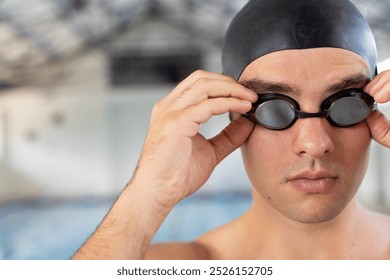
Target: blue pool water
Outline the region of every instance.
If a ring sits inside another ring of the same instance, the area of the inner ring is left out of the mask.
[[[31,201],[19,201],[0,204],[0,259],[26,260],[39,259],[69,259],[88,237],[104,217],[115,199],[111,198],[86,198],[71,200],[42,199]],[[247,194],[226,194],[211,196],[194,196],[183,201],[172,211],[154,238],[154,242],[177,241],[187,241],[192,240],[204,232],[223,224],[242,214],[249,206],[251,197]]]

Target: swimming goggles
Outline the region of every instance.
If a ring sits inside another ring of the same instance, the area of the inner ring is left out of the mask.
[[[330,96],[323,101],[321,105],[321,111],[317,113],[312,113],[302,112],[297,101],[285,95],[276,93],[271,93],[259,94],[258,100],[252,105],[252,109],[244,115],[253,122],[271,130],[281,130],[286,129],[292,126],[298,118],[311,118],[318,117],[327,119],[331,125],[338,127],[348,127],[356,124],[362,121],[373,111],[377,109],[377,105],[372,97],[361,89],[346,89]]]

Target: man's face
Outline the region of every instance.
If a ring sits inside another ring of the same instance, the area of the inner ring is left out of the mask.
[[[370,138],[370,132],[365,122],[346,128],[333,127],[325,118],[298,119],[292,127],[280,131],[270,130],[257,125],[242,148],[244,163],[249,177],[254,187],[254,200],[268,201],[267,205],[292,220],[304,223],[314,223],[327,221],[337,216],[347,205],[355,195],[367,169]],[[312,113],[319,112],[322,101],[334,93],[347,88],[361,88],[367,83],[370,76],[369,68],[364,60],[356,54],[345,50],[332,48],[319,48],[303,50],[288,50],[272,53],[257,59],[248,66],[240,77],[240,82],[248,85],[258,93],[275,92],[290,96],[298,102],[302,111]]]

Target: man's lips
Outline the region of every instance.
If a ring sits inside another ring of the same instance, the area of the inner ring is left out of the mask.
[[[319,171],[315,172],[311,171],[305,171],[287,178],[287,182],[294,188],[299,191],[307,193],[315,194],[326,193],[330,190],[339,177],[338,176],[327,171]]]

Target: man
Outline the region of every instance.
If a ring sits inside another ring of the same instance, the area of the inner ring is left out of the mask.
[[[303,0],[295,1],[271,0],[255,0],[249,2],[233,21],[227,33],[223,53],[224,75],[198,71],[188,77],[154,107],[142,154],[132,180],[124,190],[96,231],[75,255],[74,259],[318,259],[390,259],[390,218],[366,210],[357,202],[356,193],[367,169],[369,147],[372,138],[386,147],[390,147],[390,124],[382,113],[375,109],[374,101],[384,103],[390,100],[390,73],[384,72],[375,76],[376,56],[375,43],[366,21],[349,1],[330,0],[324,1]],[[205,234],[193,242],[150,245],[152,238],[173,207],[184,198],[197,191],[206,181],[218,163],[240,146],[244,164],[253,187],[253,204],[243,216],[228,224]],[[207,140],[199,133],[199,127],[213,116],[231,112],[231,124],[214,138]]]

